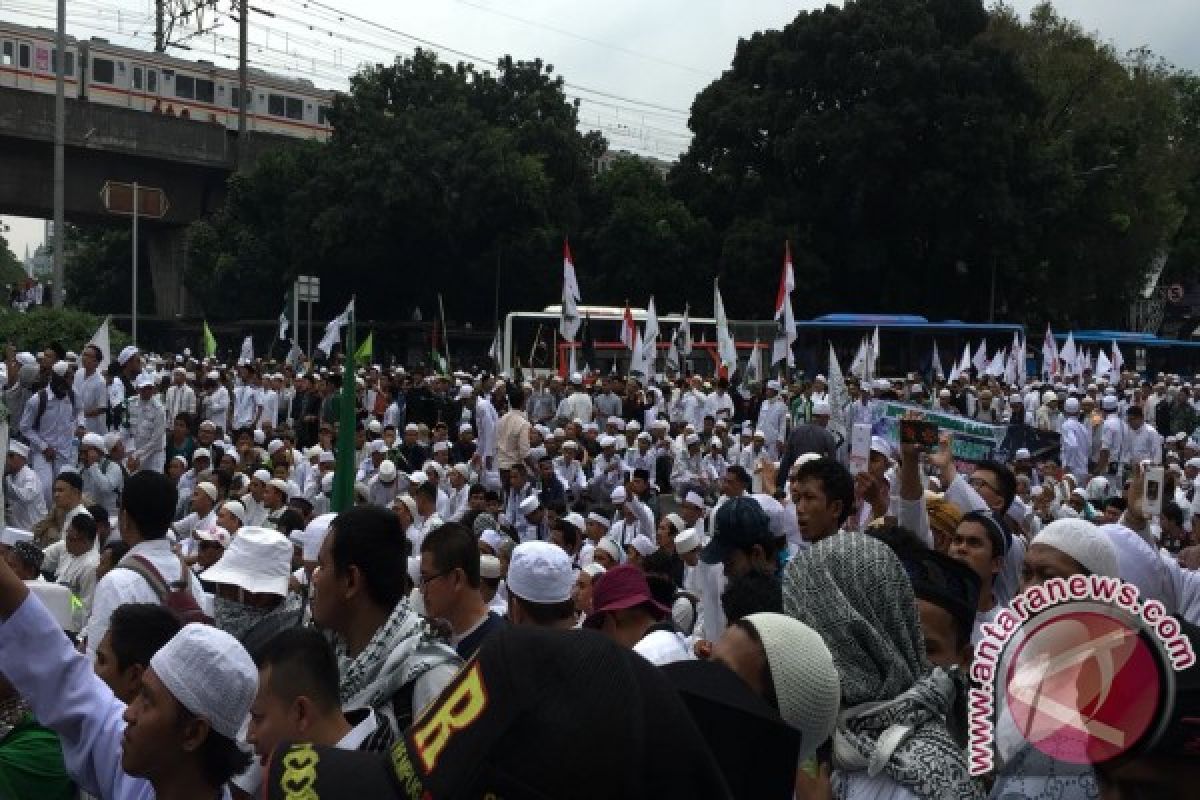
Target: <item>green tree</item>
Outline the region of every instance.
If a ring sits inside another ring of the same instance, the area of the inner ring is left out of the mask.
[[[337,97],[332,114],[335,132],[329,144],[307,146],[270,156],[248,175],[235,177],[223,212],[192,230],[189,285],[214,317],[260,315],[264,298],[281,297],[294,274],[321,275],[326,314],[357,292],[361,318],[399,316],[421,306],[427,318],[444,291],[449,317],[479,320],[492,318],[497,264],[501,266],[501,307],[552,301],[557,296],[555,258],[560,237],[580,227],[593,158],[603,152],[603,139],[577,131],[577,108],[564,96],[562,80],[540,61],[500,60],[495,71],[441,64],[432,52],[420,51],[411,58],[368,68],[353,78],[350,93]]]
[[[626,300],[642,306],[650,295],[656,295],[659,311],[681,311],[688,302],[704,309],[711,305],[712,287],[697,277],[695,266],[712,238],[708,227],[694,218],[686,204],[673,196],[661,173],[647,162],[631,156],[617,156],[606,170],[598,175],[587,208],[587,225],[572,242],[579,263],[577,272],[583,297],[588,304],[623,305]]]
[[[26,278],[25,270],[17,257],[11,250],[7,239],[0,232],[0,285],[8,285],[15,284]]]
[[[131,286],[130,271],[132,259],[131,233],[128,227],[115,227],[100,225],[68,225],[64,265],[67,305],[96,314],[128,313],[131,303]],[[151,315],[154,311],[154,295],[152,289],[152,275],[144,254],[139,260],[139,313]]]
[[[1197,165],[1197,95],[1195,78],[1179,72],[1144,48],[1121,55],[1060,15],[1048,3],[1035,8],[1024,24],[1010,8],[1000,7],[993,14],[986,40],[1012,54],[1041,97],[1041,113],[1030,119],[1041,173],[1047,180],[1039,203],[1030,204],[1024,239],[1032,269],[1018,269],[1005,297],[1016,309],[1050,318],[1055,323],[1122,326],[1131,302],[1172,250],[1176,237],[1186,213]]]

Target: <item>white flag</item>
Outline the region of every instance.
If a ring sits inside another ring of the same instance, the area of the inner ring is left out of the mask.
[[[109,326],[110,324],[110,317],[106,317],[88,342],[86,346],[95,346],[101,351],[101,359],[97,370],[101,373],[105,372],[111,359],[111,350]]]
[[[563,283],[561,307],[560,334],[566,341],[574,341],[582,321],[577,307],[581,299],[574,266],[570,251],[568,242],[564,239]]]
[[[1107,354],[1101,349],[1099,349],[1096,356],[1094,375],[1099,376],[1106,376],[1112,372],[1113,366]]]
[[[693,351],[693,341],[690,326],[689,314],[690,310],[689,306],[685,305],[685,309],[682,321],[678,330],[678,343],[677,347],[680,355],[684,357],[691,355]]]
[[[507,366],[503,354],[503,344],[501,331],[498,327],[495,336],[489,352],[489,354],[492,359],[499,374],[506,374]]]
[[[678,341],[680,334],[678,327],[669,340],[669,346],[666,357],[666,369],[677,374],[681,372],[681,364],[678,346]]]
[[[971,362],[972,366],[976,369],[978,375],[981,376],[985,374],[990,364],[987,354],[986,340],[982,340]]]
[[[867,379],[869,358],[868,351],[868,339],[864,335],[849,367],[849,372],[861,380]]]
[[[948,376],[948,381],[952,383],[960,377],[960,362],[956,360],[953,364],[950,372]]]
[[[828,401],[832,411],[828,429],[845,439],[848,432],[846,424],[845,409],[850,403],[846,382],[832,343],[829,345],[828,384]]]
[[[348,324],[354,312],[354,299],[352,298],[347,307],[339,316],[329,322],[326,327],[325,332],[316,349],[321,351],[327,357],[331,354],[334,346],[341,341],[340,330]]]
[[[931,372],[933,377],[940,380],[945,378],[945,373],[941,361],[938,346],[936,340],[933,343],[933,348],[931,360]]]
[[[246,336],[243,342],[239,359],[239,364],[248,364],[252,363],[254,359],[252,337],[250,336]]]
[[[993,377],[1000,377],[1004,375],[1007,358],[1007,354],[1006,349],[1002,347],[996,353],[987,367],[986,375]]]
[[[873,332],[870,345],[870,377],[874,378],[878,377],[878,373],[880,352],[880,344],[879,329],[877,325]]]
[[[1124,362],[1123,356],[1115,339],[1112,343],[1112,355],[1111,359],[1112,365],[1112,376],[1113,380],[1117,380],[1120,376],[1123,370]]]
[[[1044,379],[1052,379],[1057,377],[1060,371],[1059,364],[1059,350],[1050,326],[1048,323],[1042,349],[1043,361],[1043,367],[1042,371]]]
[[[631,350],[630,365],[628,371],[629,375],[640,375],[644,377],[648,374],[649,369],[646,358],[646,352],[641,331],[635,328],[633,346]]]
[[[1065,342],[1058,355],[1064,366],[1064,375],[1071,375],[1077,374],[1077,362],[1080,355],[1073,339],[1073,333],[1069,333]]]
[[[651,296],[647,309],[647,315],[642,339],[643,361],[648,371],[653,371],[657,355],[657,344],[660,334],[659,325],[653,296]]]
[[[737,364],[736,346],[730,332],[717,280],[714,278],[714,316],[716,320],[717,334],[717,350],[721,365],[731,372],[736,368]]]
[[[290,322],[287,313],[286,307],[281,313],[279,317],[279,324],[278,339],[282,340],[286,340],[288,331],[290,326]]]
[[[753,384],[762,383],[763,377],[762,355],[757,338],[753,349],[749,357],[744,374],[743,386],[748,387]]]
[[[968,374],[971,367],[971,352],[969,342],[964,344],[964,350],[961,358],[958,363],[957,368],[958,376]]]
[[[776,333],[772,349],[771,364],[776,364],[785,360],[789,369],[795,366],[795,358],[792,346],[797,337],[795,322],[790,297],[795,288],[794,270],[789,243],[785,243],[785,257],[776,300],[774,317],[776,324]]]

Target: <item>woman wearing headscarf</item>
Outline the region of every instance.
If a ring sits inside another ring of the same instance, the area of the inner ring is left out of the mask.
[[[948,800],[983,797],[980,787],[969,776],[965,758],[947,730],[945,720],[956,690],[952,677],[928,663],[911,584],[897,556],[883,543],[861,534],[849,533],[827,538],[796,557],[784,573],[784,611],[821,633],[842,678],[842,708],[833,738],[833,797],[845,800],[901,798]]]

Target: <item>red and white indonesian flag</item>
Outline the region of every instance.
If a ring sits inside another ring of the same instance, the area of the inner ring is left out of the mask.
[[[777,328],[772,350],[771,364],[773,365],[786,359],[787,366],[791,368],[795,366],[795,359],[792,346],[797,337],[795,322],[790,297],[795,288],[794,270],[790,248],[790,243],[785,243],[785,257],[776,300],[774,317]]]
[[[620,336],[620,340],[625,347],[630,350],[634,350],[639,337],[631,310],[627,302],[624,312]]]
[[[564,238],[563,285],[561,305],[560,334],[565,340],[574,341],[582,322],[578,308],[581,298],[568,241]]]

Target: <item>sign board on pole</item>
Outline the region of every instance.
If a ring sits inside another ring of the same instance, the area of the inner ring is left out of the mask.
[[[133,184],[113,181],[107,181],[101,189],[101,198],[105,209],[109,213],[132,216],[134,212],[134,197],[135,193]],[[149,219],[163,219],[169,208],[167,197],[162,189],[137,185],[137,216]]]

